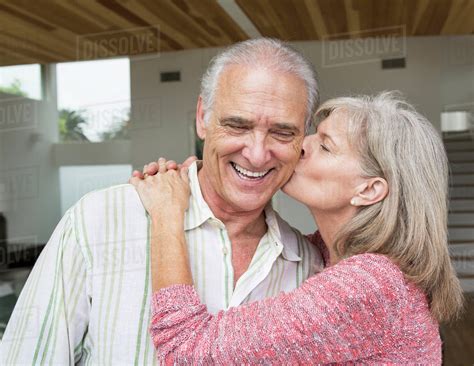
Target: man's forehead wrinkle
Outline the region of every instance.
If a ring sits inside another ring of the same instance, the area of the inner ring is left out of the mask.
[[[269,115],[264,113],[260,113],[256,114],[251,112],[240,112],[233,110],[235,111],[227,111],[222,114],[216,119],[221,123],[219,124],[225,123],[232,122],[244,125],[254,126],[259,125],[264,126],[267,128],[275,128],[291,130],[301,132],[301,128],[296,124],[291,122],[289,118],[285,118],[285,116],[281,116]]]
[[[292,99],[290,93],[286,93],[276,92],[278,88],[259,88],[258,89],[252,88],[244,89],[246,88],[236,88],[231,91],[231,95],[240,97],[243,99],[249,98],[248,99],[252,100],[256,98],[266,101],[272,102],[276,101],[280,103],[282,102],[287,103]],[[300,94],[299,92],[296,92],[295,95]]]
[[[267,76],[269,72],[272,73],[272,70],[262,70],[266,77],[259,78],[258,82],[253,79],[248,80],[247,75],[254,72],[255,70],[249,67],[244,67],[239,65],[235,65],[236,67],[227,70],[222,74],[218,84],[219,86],[216,92],[217,99],[222,92],[226,91],[227,96],[235,97],[236,94],[255,96],[269,96],[280,101],[287,101],[292,96],[288,94],[297,94],[306,100],[306,89],[303,82],[300,80],[303,84],[293,93],[283,93],[286,95],[281,95],[281,89],[279,84],[275,84],[276,79],[279,79],[278,75]],[[229,88],[225,88],[226,84],[228,84]]]
[[[219,104],[225,111],[220,113],[227,115],[241,115],[244,119],[246,114],[250,114],[254,116],[256,111],[262,114],[269,114],[268,117],[275,118],[283,118],[291,114],[298,109],[298,105],[283,98],[279,98],[280,101],[276,103],[275,98],[266,100],[248,97],[238,101],[238,103],[233,103],[232,99]]]

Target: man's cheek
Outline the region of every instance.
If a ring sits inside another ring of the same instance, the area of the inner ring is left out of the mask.
[[[302,148],[302,143],[297,143],[293,145],[292,148],[293,161],[295,165],[299,160],[301,156]]]
[[[299,157],[301,153],[304,138],[302,135],[301,137],[297,137],[292,143],[292,149],[295,154]]]

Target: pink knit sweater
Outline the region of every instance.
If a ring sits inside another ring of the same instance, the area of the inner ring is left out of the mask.
[[[441,364],[441,345],[437,322],[431,317],[426,297],[420,289],[405,280],[401,271],[388,257],[376,254],[360,254],[342,261],[305,281],[298,289],[286,294],[222,311],[215,315],[209,314],[191,285],[174,285],[153,294],[150,331],[160,363],[167,364],[270,364],[361,363],[365,364],[398,363]]]

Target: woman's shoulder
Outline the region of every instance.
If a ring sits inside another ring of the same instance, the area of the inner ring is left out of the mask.
[[[338,268],[353,271],[361,277],[368,276],[377,281],[381,281],[392,286],[400,286],[405,287],[407,284],[404,274],[398,265],[389,257],[385,255],[377,253],[361,253],[343,259],[336,264],[333,268]]]
[[[359,298],[370,298],[372,297],[383,298],[397,302],[399,306],[406,302],[408,298],[411,286],[408,284],[402,271],[388,256],[375,253],[364,253],[351,256],[341,260],[336,264],[325,268],[320,274],[320,279],[316,274],[314,285],[322,281],[329,283],[333,286],[344,288],[347,293],[350,293]]]
[[[404,278],[404,277],[402,272],[398,266],[386,255],[375,253],[361,253],[347,258],[340,261],[337,265],[352,266],[360,266],[365,267],[372,272],[381,274],[386,271],[389,271],[401,275],[397,277]],[[306,235],[306,238],[314,245],[318,248],[322,255],[326,266],[329,264],[329,251],[318,230],[312,234]]]

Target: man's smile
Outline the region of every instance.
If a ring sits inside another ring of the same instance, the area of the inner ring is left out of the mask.
[[[241,178],[249,180],[259,180],[264,178],[267,174],[273,170],[273,168],[262,171],[252,171],[248,170],[233,162],[230,163],[233,168]]]

